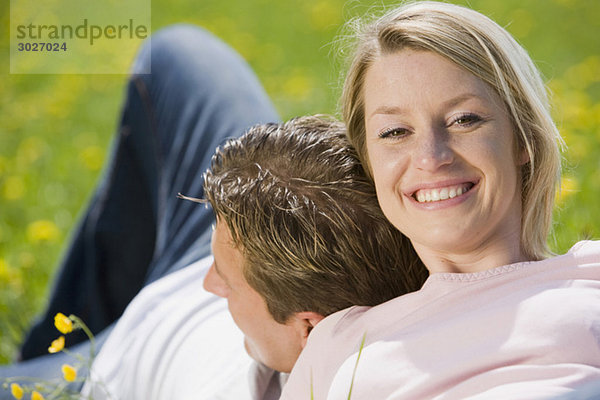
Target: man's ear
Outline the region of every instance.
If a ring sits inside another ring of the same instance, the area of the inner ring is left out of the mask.
[[[309,334],[314,327],[325,317],[319,313],[308,311],[303,312],[299,312],[294,314],[294,318],[300,334],[301,338],[301,345],[303,349],[306,345],[307,339]]]

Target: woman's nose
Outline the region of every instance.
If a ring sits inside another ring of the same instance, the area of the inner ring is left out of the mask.
[[[430,129],[417,135],[415,148],[413,150],[413,161],[418,169],[429,171],[434,171],[446,165],[451,164],[454,160],[454,154],[448,142],[448,134],[442,129]]]

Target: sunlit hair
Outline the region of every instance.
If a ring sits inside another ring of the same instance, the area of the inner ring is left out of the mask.
[[[355,46],[345,81],[341,103],[343,116],[348,128],[349,139],[356,148],[370,175],[370,166],[365,142],[364,87],[365,75],[370,65],[381,56],[406,49],[431,51],[453,62],[486,82],[502,99],[508,111],[516,137],[517,151],[526,151],[530,161],[521,167],[522,211],[521,242],[522,250],[532,259],[541,259],[549,255],[547,237],[550,231],[554,198],[560,174],[560,158],[559,145],[563,143],[551,115],[545,86],[538,70],[527,53],[506,30],[487,17],[473,10],[455,5],[428,1],[407,4],[393,10],[369,23],[361,24],[358,20],[350,23],[354,32]]]
[[[239,139],[231,139],[216,151],[210,168],[205,175],[205,196],[212,206],[219,221],[224,221],[232,233],[233,245],[242,252],[245,262],[243,273],[247,281],[265,300],[269,310],[276,321],[283,323],[295,312],[314,311],[325,316],[352,305],[375,305],[420,288],[427,276],[427,271],[413,249],[408,239],[387,221],[378,205],[373,185],[366,177],[354,150],[350,148],[343,124],[321,117],[301,117],[282,124],[256,125]]]

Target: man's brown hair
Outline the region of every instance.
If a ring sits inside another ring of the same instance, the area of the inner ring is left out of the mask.
[[[325,316],[352,305],[375,305],[420,288],[427,276],[427,271],[413,249],[408,239],[389,223],[378,206],[374,188],[367,178],[354,150],[348,142],[343,124],[320,117],[301,117],[282,124],[266,124],[253,127],[241,138],[229,140],[215,152],[210,169],[205,174],[204,188],[206,198],[211,204],[218,219],[226,224],[231,232],[234,244],[246,258],[243,273],[246,280],[265,300],[271,314],[277,322],[283,323],[295,312],[312,311]]]

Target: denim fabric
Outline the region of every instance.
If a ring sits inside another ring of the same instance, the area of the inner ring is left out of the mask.
[[[199,28],[187,25],[176,25],[157,32],[141,49],[134,63],[126,91],[126,98],[108,166],[85,214],[79,224],[57,275],[47,308],[32,327],[22,347],[22,358],[26,360],[46,354],[49,343],[59,335],[52,324],[55,313],[75,314],[82,318],[96,335],[118,319],[130,301],[143,286],[171,272],[179,269],[209,254],[211,229],[213,222],[212,211],[203,205],[178,199],[177,192],[194,197],[202,197],[202,174],[208,167],[215,148],[227,138],[239,136],[249,127],[257,123],[278,121],[279,117],[251,69],[233,50],[211,34]],[[0,376],[12,376],[14,371],[27,375],[43,374],[49,368],[45,357],[18,365],[0,368]],[[83,333],[67,334],[67,346],[85,340]],[[137,74],[149,64],[152,74]]]

